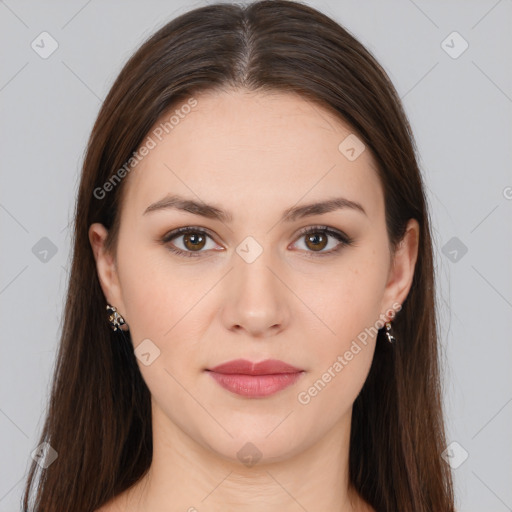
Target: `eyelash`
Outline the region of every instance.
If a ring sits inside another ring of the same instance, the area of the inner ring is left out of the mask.
[[[353,240],[343,233],[323,225],[317,225],[304,228],[300,231],[297,240],[311,233],[322,233],[331,236],[340,242],[336,248],[331,250],[322,252],[306,251],[307,257],[322,257],[332,255],[340,251],[343,247],[353,245]],[[162,242],[166,244],[172,240],[182,235],[191,233],[204,235],[213,238],[208,232],[201,228],[196,228],[192,226],[187,226],[171,231],[163,237]],[[172,252],[180,256],[189,257],[199,257],[203,251],[184,251],[169,244],[168,249]]]

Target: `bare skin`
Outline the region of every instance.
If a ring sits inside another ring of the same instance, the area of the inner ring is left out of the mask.
[[[91,225],[89,235],[105,300],[116,307],[128,323],[134,349],[147,338],[161,353],[148,367],[137,360],[152,397],[154,455],[149,473],[134,486],[101,508],[100,512],[229,511],[259,512],[280,511],[365,512],[373,510],[349,484],[348,461],[352,406],[367,377],[377,338],[372,334],[339,371],[332,370],[335,362],[346,353],[363,330],[390,319],[410,290],[417,256],[419,228],[415,220],[409,221],[405,237],[392,260],[386,230],[383,192],[368,148],[351,162],[337,147],[353,130],[327,111],[294,94],[232,91],[197,94],[197,106],[146,156],[127,178],[116,257],[103,249],[107,230],[100,224]],[[298,381],[273,395],[260,398],[244,397],[222,388],[205,370],[223,362],[240,358],[256,361],[276,358],[304,370]],[[192,200],[212,204],[231,213],[232,221],[209,218],[171,208],[143,212],[168,194],[178,194]],[[286,209],[340,197],[359,203],[365,211],[347,207],[289,221],[279,221]],[[321,229],[307,236],[300,229],[324,225],[353,239],[347,246]],[[163,243],[164,235],[185,225],[208,232],[188,239],[181,233]],[[245,446],[262,457],[250,467],[236,455]],[[315,394],[307,392],[320,378],[326,385]],[[170,246],[192,254],[191,258],[170,252]],[[263,251],[250,263],[242,255],[255,255],[258,245]]]

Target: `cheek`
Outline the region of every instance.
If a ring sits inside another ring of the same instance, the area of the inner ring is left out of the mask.
[[[165,332],[172,328],[179,313],[179,309],[183,301],[175,300],[187,292],[180,288],[180,281],[165,268],[161,256],[157,258],[160,249],[155,250],[144,246],[140,241],[130,242],[130,236],[120,240],[119,248],[118,270],[126,316],[134,346],[138,345],[143,339],[159,340]],[[174,304],[169,304],[169,297],[173,297]]]
[[[161,407],[167,406],[167,414],[177,422],[175,404],[180,404],[177,409],[186,416],[185,409],[190,408],[194,413],[194,406],[183,391],[182,386],[192,389],[191,376],[199,374],[200,363],[198,342],[201,338],[199,315],[205,316],[201,301],[209,287],[205,276],[198,280],[190,274],[176,273],[170,265],[166,264],[166,254],[157,254],[162,251],[136,250],[130,253],[130,258],[124,260],[119,269],[124,301],[132,342],[141,374],[157,404]],[[137,354],[149,353],[149,365],[145,364],[143,357]]]
[[[305,281],[297,282],[297,286],[304,301],[316,315],[308,314],[307,325],[302,325],[302,331],[310,333],[310,362],[311,372],[298,397],[298,401],[303,405],[316,402],[319,410],[329,402],[339,411],[349,407],[359,392],[366,379],[373,357],[377,333],[382,324],[380,306],[386,281],[386,262],[376,256],[379,251],[369,250],[365,255],[361,252],[352,258],[347,258],[329,278],[309,282],[309,288]]]
[[[326,342],[319,344],[321,351],[329,352],[331,346],[342,350],[366,328],[371,328],[379,318],[381,304],[386,282],[385,261],[376,257],[376,251],[369,251],[351,254],[337,266],[330,269],[328,273],[321,270],[315,275],[310,275],[306,278],[302,275],[297,277],[294,289],[308,307],[311,313],[306,316],[311,327],[317,324],[318,336]]]
[[[214,287],[218,284],[222,287],[229,286],[229,282],[218,283],[226,269],[206,264],[172,263],[174,256],[161,247],[155,248],[130,239],[128,235],[120,239],[118,272],[122,287],[124,309],[135,348],[143,339],[150,339],[163,351],[181,354],[180,359],[192,354],[202,335],[207,324],[215,321],[215,311],[223,306],[222,297]],[[293,291],[286,300],[291,315],[289,329],[294,332],[304,333],[302,341],[304,351],[312,354],[311,366],[320,371],[330,362],[334,362],[337,356],[350,349],[351,342],[378,320],[380,303],[384,289],[386,263],[375,246],[347,250],[338,260],[316,264],[314,268],[311,263],[303,264],[303,268],[283,268],[283,277]]]
[[[208,310],[208,292],[218,280],[216,271],[204,269],[199,272],[193,265],[183,268],[171,263],[172,255],[166,253],[164,248],[140,248],[129,251],[129,257],[119,261],[119,276],[121,281],[124,306],[133,344],[135,348],[144,340],[150,339],[162,353],[159,363],[167,362],[166,367],[173,366],[191,369],[200,366],[197,356],[198,344],[203,337],[204,326],[211,321],[211,314]]]
[[[201,374],[201,364],[207,362],[212,349],[208,344],[207,330],[211,329],[215,339],[220,339],[227,324],[222,323],[218,313],[226,304],[226,296],[236,301],[238,295],[226,293],[232,283],[230,274],[220,281],[228,268],[205,265],[173,264],[164,251],[138,248],[124,253],[130,256],[119,259],[119,271],[126,313],[134,347],[146,339],[152,340],[161,353],[149,366],[139,363],[139,368],[155,402],[173,422],[199,440],[204,439],[212,446],[221,447],[226,453],[237,452],[234,447],[222,445],[225,434],[192,397],[201,397],[201,404],[217,403],[216,414],[221,424],[238,425],[236,439],[253,431],[255,436],[272,429],[282,418],[282,407],[261,414],[261,426],[257,427],[252,416],[241,413],[233,420],[234,411],[231,402],[218,401],[220,394]],[[383,264],[376,256],[379,251],[363,250],[341,258],[337,264],[308,266],[308,272],[284,268],[280,275],[289,288],[276,288],[276,292],[289,312],[288,339],[294,343],[289,350],[308,367],[308,373],[301,386],[289,398],[298,413],[282,432],[280,437],[271,440],[277,452],[289,443],[299,443],[302,438],[312,440],[326,432],[348,412],[365,381],[372,361],[376,339],[368,334],[363,342],[360,335],[377,320],[380,312],[378,308],[384,285]],[[143,245],[126,243],[122,250]],[[261,443],[270,442],[262,438]]]
[[[119,275],[122,286],[124,309],[131,332],[133,344],[137,346],[143,339],[149,338],[163,348],[169,345],[172,350],[177,350],[184,343],[189,351],[201,337],[206,323],[214,321],[215,311],[222,306],[222,300],[213,288],[227,269],[205,264],[172,264],[173,256],[162,248],[146,247],[140,243],[131,243],[127,238],[125,243],[119,246],[120,254],[129,256],[119,258]],[[303,342],[314,346],[314,358],[325,363],[326,358],[332,357],[333,351],[344,352],[361,332],[375,324],[380,314],[379,309],[385,282],[385,264],[375,247],[348,251],[340,257],[339,262],[320,263],[314,268],[309,262],[308,272],[296,268],[284,270],[285,278],[293,292],[288,299],[291,318],[290,330],[297,329],[307,334]],[[221,288],[229,284],[220,283]]]
[[[311,415],[325,415],[327,410],[331,418],[325,420],[330,422],[349,411],[367,378],[373,357],[379,324],[378,296],[380,281],[375,274],[368,272],[362,275],[355,271],[351,276],[346,275],[342,283],[332,284],[329,293],[324,294],[322,303],[315,305],[327,327],[323,328],[323,335],[317,337],[316,342],[310,343],[310,371],[308,377],[297,393],[297,402]]]
[[[369,340],[364,344],[357,341],[350,343],[346,350],[332,353],[319,368],[319,371],[312,372],[311,374],[298,391],[297,398],[298,407],[310,417],[314,417],[327,424],[333,424],[341,417],[348,413],[362,388],[368,375],[374,352],[375,340]]]

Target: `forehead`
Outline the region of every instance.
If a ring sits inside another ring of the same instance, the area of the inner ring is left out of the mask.
[[[341,195],[363,204],[370,218],[383,213],[383,196],[373,157],[367,147],[357,156],[362,147],[348,124],[322,107],[296,94],[280,92],[223,91],[202,93],[193,97],[198,102],[190,109],[180,109],[180,103],[160,118],[148,134],[155,145],[129,175],[124,205],[141,215],[149,204],[160,199],[167,194],[176,193],[198,200],[219,204],[231,211],[240,211],[240,215],[275,208],[275,214],[299,202],[309,202]],[[171,126],[169,121],[176,109],[180,115],[174,115]],[[167,130],[162,128],[167,121]]]

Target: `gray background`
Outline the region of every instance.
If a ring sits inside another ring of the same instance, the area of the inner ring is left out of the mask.
[[[450,448],[447,458],[454,468],[458,511],[512,511],[512,392],[510,327],[512,318],[511,237],[512,190],[511,155],[512,74],[510,67],[512,8],[511,0],[451,1],[321,1],[307,2],[339,21],[371,50],[389,74],[403,100],[418,143],[421,167],[427,183],[433,225],[443,352],[446,363],[444,371],[446,416]],[[77,182],[86,142],[101,103],[124,62],[146,37],[178,14],[207,2],[147,1],[97,1],[44,2],[0,0],[0,139],[1,143],[0,220],[1,232],[0,289],[1,338],[0,369],[0,512],[19,510],[19,499],[30,460],[42,425],[58,339],[69,260],[70,234],[67,227],[72,217]],[[50,49],[50,40],[40,41],[45,30],[58,42],[58,49],[45,60],[31,48],[31,43]],[[465,40],[470,46],[460,55]]]

